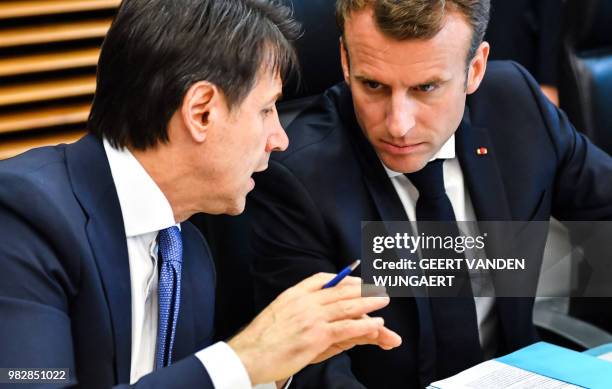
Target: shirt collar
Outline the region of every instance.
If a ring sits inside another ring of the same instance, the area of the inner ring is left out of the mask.
[[[122,213],[126,237],[131,237],[161,230],[176,224],[171,206],[167,199],[161,190],[134,156],[127,148],[115,149],[105,138],[103,142],[116,189]]]
[[[453,159],[456,157],[455,142],[455,136],[453,133],[450,138],[446,141],[440,149],[430,160],[431,161],[438,159]],[[394,171],[386,167],[383,162],[383,166],[387,173],[387,175],[391,178],[405,174],[403,173]]]

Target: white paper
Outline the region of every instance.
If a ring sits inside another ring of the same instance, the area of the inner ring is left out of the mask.
[[[580,389],[580,387],[546,377],[515,367],[493,360],[489,360],[464,371],[452,377],[432,383],[429,388],[442,389],[473,389],[477,388],[496,389]]]
[[[612,352],[608,352],[608,353],[603,354],[597,357],[597,358],[611,362],[612,362]]]

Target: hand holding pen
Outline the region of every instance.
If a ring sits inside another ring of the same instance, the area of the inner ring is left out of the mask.
[[[228,342],[244,364],[254,384],[287,379],[308,364],[320,362],[357,345],[369,344],[389,349],[399,346],[401,342],[399,335],[384,326],[384,320],[379,317],[370,317],[366,314],[379,310],[389,304],[389,297],[363,297],[361,291],[361,278],[347,276],[358,265],[354,263],[336,275],[325,273],[319,273],[307,278],[282,293],[269,305],[241,332]],[[273,370],[264,368],[271,365],[276,366]]]

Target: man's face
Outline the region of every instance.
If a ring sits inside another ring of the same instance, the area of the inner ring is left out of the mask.
[[[456,12],[448,12],[444,28],[430,40],[412,39],[400,41],[384,36],[377,28],[370,8],[352,14],[345,20],[344,39],[341,49],[342,62],[345,79],[351,88],[357,120],[379,157],[387,167],[395,171],[408,173],[420,170],[437,152],[456,130],[463,116],[466,94],[476,91],[484,73],[489,46],[483,42],[472,62],[466,80],[466,59],[471,38],[470,25]]]
[[[289,141],[280,123],[275,104],[282,91],[282,83],[279,75],[268,72],[260,75],[256,85],[242,103],[231,110],[225,109],[221,111],[216,121],[221,125],[208,135],[207,180],[215,183],[213,190],[204,196],[208,213],[240,214],[244,209],[246,196],[254,187],[253,173],[267,169],[269,157],[272,151],[286,150]]]

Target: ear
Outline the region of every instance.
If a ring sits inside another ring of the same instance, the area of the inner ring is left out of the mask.
[[[478,88],[485,74],[490,47],[488,42],[482,42],[478,48],[473,59],[471,61],[468,71],[466,87],[466,93],[471,94],[475,92]]]
[[[192,139],[199,143],[203,142],[206,138],[211,126],[217,122],[220,114],[220,104],[224,101],[221,97],[220,90],[213,84],[207,81],[199,81],[192,85],[185,94],[181,108],[181,116],[187,130]]]
[[[350,68],[347,48],[344,42],[344,40],[342,36],[339,39],[339,45],[341,60],[342,69],[345,82],[349,85],[350,85]]]

